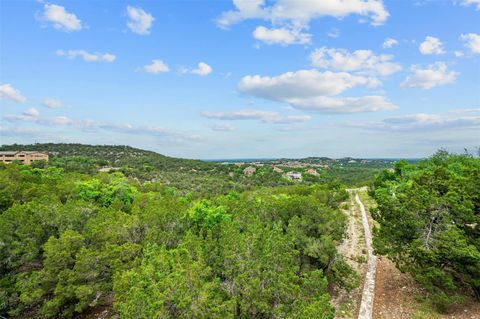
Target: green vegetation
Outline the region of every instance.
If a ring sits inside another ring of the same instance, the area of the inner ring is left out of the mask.
[[[429,298],[439,310],[446,310],[448,306],[460,300],[468,294],[480,299],[480,159],[469,155],[453,155],[440,151],[431,158],[414,165],[410,165],[404,161],[397,162],[393,171],[386,171],[376,179],[372,194],[379,206],[373,210],[373,216],[380,226],[375,229],[374,242],[377,253],[386,255],[394,261],[401,270],[410,272],[413,276],[430,294]]]
[[[0,315],[16,318],[91,318],[98,309],[108,309],[108,315],[132,318],[334,318],[334,309],[330,303],[330,291],[350,290],[358,286],[360,279],[335,249],[344,236],[346,218],[339,208],[348,197],[341,180],[353,185],[360,183],[373,184],[371,195],[377,202],[368,202],[376,221],[374,242],[377,252],[388,256],[404,271],[409,271],[426,289],[437,307],[442,310],[469,294],[478,297],[480,289],[480,159],[466,155],[451,155],[441,151],[431,158],[413,165],[403,161],[397,162],[392,170],[384,170],[373,182],[372,175],[389,165],[386,161],[313,158],[237,165],[170,158],[154,153],[121,146],[94,146],[75,144],[38,144],[31,146],[5,146],[1,149],[37,149],[52,152],[49,162],[37,162],[30,166],[0,163]],[[283,173],[294,170],[302,173],[302,181],[291,181]],[[253,164],[257,171],[251,176],[245,176],[242,169]],[[318,176],[306,173],[312,166],[319,172]]]
[[[101,172],[84,168],[104,160],[97,158],[81,160],[60,156],[47,165],[40,163],[30,166],[0,164],[0,314],[17,318],[71,318],[105,307],[125,318],[334,318],[334,309],[330,304],[330,287],[335,286],[350,289],[358,282],[357,276],[336,252],[336,244],[344,237],[345,217],[339,210],[339,204],[348,197],[341,184],[296,185],[258,188],[240,192],[230,191],[224,195],[213,192],[205,198],[192,194],[191,189],[179,189],[158,181],[142,181],[119,172]],[[199,167],[224,167],[217,164],[201,163]]]
[[[51,167],[61,168],[66,172],[74,172],[88,174],[94,174],[100,169],[122,172],[126,177],[136,179],[141,182],[152,181],[173,187],[185,193],[191,192],[195,198],[201,198],[213,195],[224,194],[234,191],[240,192],[266,186],[270,187],[292,185],[300,182],[287,179],[283,174],[273,170],[273,165],[280,167],[286,172],[293,171],[302,173],[302,184],[333,183],[338,182],[350,187],[361,186],[372,183],[375,175],[383,169],[391,167],[393,160],[355,160],[351,158],[346,158],[335,160],[327,158],[308,158],[296,160],[267,160],[256,163],[256,173],[251,176],[244,176],[243,170],[251,164],[245,163],[238,165],[231,163],[225,164],[168,157],[154,152],[123,146],[68,144],[59,144],[47,143],[45,144],[17,145],[18,144],[0,146],[0,151],[13,150],[31,150],[49,152],[50,159],[48,163],[37,162],[33,166],[38,168]],[[307,173],[308,168],[314,168],[318,173],[318,177]],[[296,164],[291,166],[291,161]]]

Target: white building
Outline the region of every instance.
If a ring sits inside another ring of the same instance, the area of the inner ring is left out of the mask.
[[[286,175],[289,179],[294,180],[301,180],[302,178],[302,177],[301,173],[297,172],[292,171],[288,172],[287,171]]]

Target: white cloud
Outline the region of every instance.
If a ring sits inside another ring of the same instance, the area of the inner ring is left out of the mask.
[[[302,70],[294,72],[288,72],[274,77],[255,75],[253,76],[249,75],[242,78],[238,86],[240,91],[247,94],[263,98],[279,101],[283,101],[300,96],[303,97],[312,97],[326,95],[337,95],[348,89],[361,85],[374,86],[379,84],[377,80],[361,76],[357,76],[344,72],[335,73],[330,71],[320,72],[316,70]]]
[[[25,103],[27,99],[23,96],[19,90],[14,88],[11,84],[5,83],[7,84],[4,84],[0,85],[0,98],[3,99],[9,99],[19,103]]]
[[[327,31],[327,36],[333,38],[338,38],[340,35],[340,30],[336,28],[332,28],[328,33]]]
[[[214,131],[234,131],[235,129],[236,128],[232,125],[227,123],[225,124],[216,124],[209,127]]]
[[[480,0],[462,0],[461,3],[461,4],[465,6],[469,6],[471,5],[476,6],[476,10],[479,10],[480,12]]]
[[[408,88],[413,88],[430,89],[436,86],[450,84],[455,82],[458,75],[458,73],[453,71],[448,71],[448,68],[446,64],[442,62],[437,62],[423,69],[415,65],[411,67],[413,74],[408,76],[401,85],[401,87]]]
[[[459,58],[464,56],[464,52],[460,51],[454,51],[454,53],[455,57]]]
[[[480,128],[480,114],[465,115],[460,112],[450,112],[445,114],[433,114],[419,113],[389,118],[376,122],[350,123],[347,125],[351,126],[363,128],[367,130],[382,131],[394,131],[411,132],[439,130],[444,131],[450,129],[476,129]]]
[[[437,55],[444,54],[445,52],[443,46],[443,44],[438,38],[430,36],[427,36],[424,41],[420,44],[419,49],[420,52],[425,55],[429,55],[433,54]]]
[[[22,113],[24,116],[31,117],[39,117],[40,115],[39,111],[35,108],[30,108],[26,110]]]
[[[335,97],[323,96],[308,98],[295,98],[289,99],[289,104],[298,109],[313,111],[317,111],[325,113],[336,113],[338,114],[368,112],[375,112],[395,109],[397,107],[383,96],[375,96],[347,97]]]
[[[263,26],[258,26],[253,33],[253,37],[258,40],[264,42],[268,44],[278,44],[282,45],[299,44],[307,44],[311,42],[311,34],[301,32],[301,29],[291,29],[283,27],[281,28],[275,28],[269,29]]]
[[[325,16],[331,16],[340,19],[352,14],[371,17],[372,21],[372,25],[381,25],[386,21],[389,15],[381,0],[350,0],[346,1],[342,0],[318,1],[276,0],[272,5],[268,6],[264,0],[233,0],[235,10],[223,12],[217,22],[220,27],[227,27],[231,25],[247,19],[262,19],[271,21],[277,23],[289,23],[293,25],[306,25],[312,19]]]
[[[53,23],[54,28],[68,32],[74,31],[78,31],[82,29],[82,25],[81,21],[77,18],[75,14],[67,12],[64,7],[59,5],[53,4],[45,4],[42,19]]]
[[[398,41],[396,39],[392,38],[386,38],[382,45],[383,48],[386,49],[391,48],[397,45],[398,45]]]
[[[362,76],[357,76],[344,72],[335,73],[330,71],[322,72],[315,70],[302,70],[295,72],[289,72],[273,77],[255,75],[243,77],[238,86],[240,92],[250,95],[275,101],[289,104],[291,107],[304,110],[317,111],[327,113],[343,113],[366,112],[389,110],[397,107],[382,96],[340,97],[334,97],[347,90],[360,85],[370,87],[376,86],[380,83],[376,79]]]
[[[74,59],[78,57],[82,58],[84,61],[89,62],[105,62],[110,63],[116,60],[116,56],[110,53],[90,53],[84,50],[70,50],[66,51],[62,50],[57,50],[56,53],[59,56],[66,57],[70,59]]]
[[[202,76],[205,76],[213,72],[213,70],[211,66],[206,63],[202,62],[199,62],[196,69],[194,69],[180,68],[180,73],[184,74],[191,73],[189,74],[194,74]]]
[[[390,75],[401,70],[402,68],[398,63],[392,62],[394,56],[388,55],[375,55],[371,50],[358,50],[351,52],[344,49],[339,49],[322,47],[322,48],[317,49],[310,54],[310,59],[313,66],[328,69],[332,69],[340,71],[357,72],[363,74],[383,76]]]
[[[476,54],[480,54],[480,34],[470,33],[468,34],[462,34],[461,36],[461,40],[465,41],[465,45],[472,53]]]
[[[143,70],[149,73],[156,74],[169,72],[170,70],[167,64],[163,62],[164,61],[158,59],[154,59],[151,64],[145,65],[143,68]]]
[[[307,115],[291,116],[284,116],[276,112],[271,112],[252,109],[241,109],[243,110],[228,112],[202,112],[201,115],[207,118],[221,120],[258,120],[265,123],[282,124],[287,124],[305,122],[311,119],[311,117]]]
[[[65,116],[47,117],[41,116],[37,109],[32,108],[27,110],[26,110],[19,115],[4,115],[1,119],[13,123],[19,123],[26,122],[49,127],[61,126],[66,127],[71,127],[88,132],[96,132],[101,131],[128,134],[135,134],[148,135],[166,138],[175,141],[197,141],[201,139],[199,136],[195,135],[187,134],[166,128],[154,126],[137,126],[130,124],[119,124],[108,122],[101,122],[87,119],[85,120],[75,120]]]
[[[135,33],[142,35],[146,35],[150,33],[150,30],[153,24],[154,18],[151,14],[146,12],[142,8],[136,7],[127,6],[127,12],[128,18],[127,25],[130,30]]]
[[[45,98],[42,103],[42,105],[48,108],[53,108],[51,109],[60,108],[64,106],[64,105],[62,101],[52,98]]]
[[[65,116],[49,117],[42,117],[37,109],[31,108],[23,111],[21,115],[7,115],[3,116],[3,119],[10,122],[32,122],[36,124],[48,126],[57,125],[63,126],[66,125],[70,125],[74,123],[74,121]]]

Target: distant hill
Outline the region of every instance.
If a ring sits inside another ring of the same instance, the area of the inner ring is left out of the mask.
[[[286,172],[291,170],[298,171],[303,173],[302,183],[322,183],[331,182],[335,180],[350,186],[359,185],[365,185],[371,182],[376,174],[383,169],[391,167],[395,160],[366,160],[349,158],[333,159],[326,157],[310,157],[302,159],[260,159],[254,162],[240,161],[244,164],[233,165],[233,162],[227,161],[229,165],[217,162],[186,159],[170,157],[154,152],[123,145],[91,145],[68,143],[41,143],[37,144],[23,145],[17,144],[0,146],[0,150],[29,150],[47,152],[50,157],[48,166],[59,167],[68,172],[75,172],[87,174],[94,174],[98,172],[120,171],[128,177],[134,178],[142,182],[149,181],[157,181],[169,186],[201,195],[225,193],[231,190],[241,190],[253,187],[288,185],[294,183],[280,173],[273,171],[273,165],[278,165]],[[256,173],[250,177],[243,174],[243,168],[253,164],[256,168]],[[304,173],[311,166],[318,170],[319,176]]]
[[[0,151],[29,150],[47,152],[51,158],[78,157],[86,157],[98,161],[108,162],[103,165],[138,167],[148,164],[160,169],[171,170],[176,170],[180,167],[193,165],[198,166],[210,166],[215,165],[198,160],[193,160],[170,157],[151,151],[144,150],[124,145],[92,145],[73,143],[39,143],[35,144],[20,144],[4,145],[0,146]]]

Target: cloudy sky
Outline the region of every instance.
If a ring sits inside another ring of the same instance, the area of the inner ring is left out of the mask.
[[[0,143],[73,142],[96,144],[126,144],[159,152],[168,155],[192,158],[299,157],[309,156],[404,157],[425,157],[440,148],[458,152],[480,146],[480,0],[384,0],[326,0],[142,1],[27,1],[1,0],[0,8]]]

